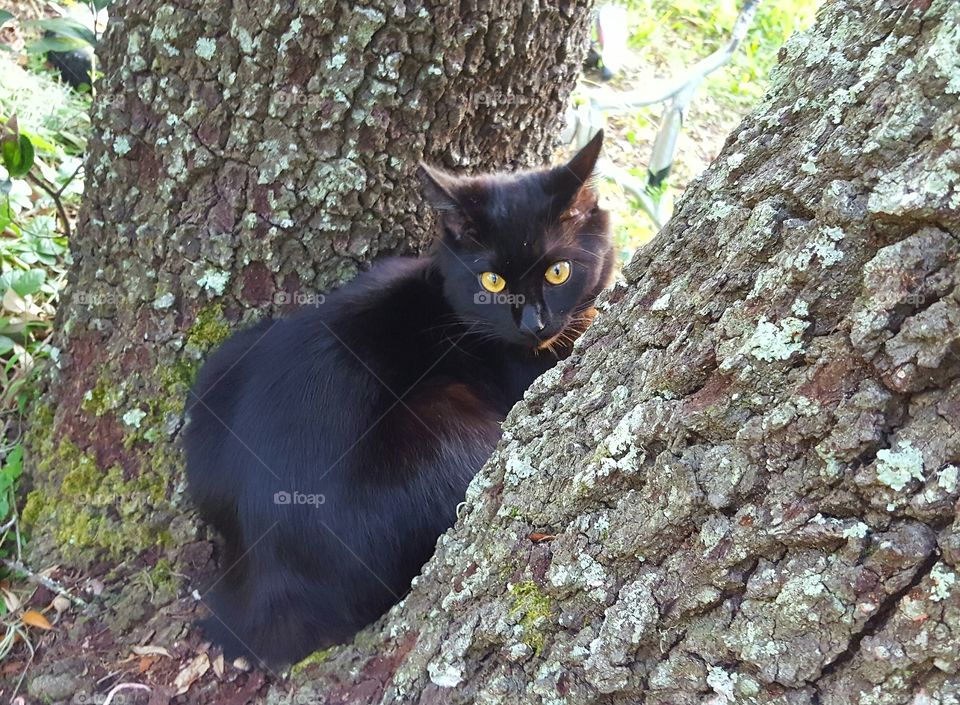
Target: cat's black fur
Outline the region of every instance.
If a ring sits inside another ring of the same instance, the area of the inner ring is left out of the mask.
[[[320,648],[346,640],[400,599],[433,550],[438,536],[452,525],[468,484],[500,438],[500,422],[534,379],[568,354],[573,341],[588,324],[594,298],[611,280],[614,258],[606,218],[589,183],[603,137],[600,133],[570,163],[554,169],[464,179],[425,167],[420,171],[428,198],[439,209],[443,233],[430,257],[387,259],[328,297],[322,305],[305,308],[285,320],[266,321],[229,339],[204,365],[187,406],[189,421],[184,433],[190,493],[201,514],[223,537],[222,571],[207,600],[213,614],[204,624],[205,632],[231,656],[246,655],[273,665],[293,662]],[[508,282],[502,295],[524,296],[524,302],[489,303],[477,277],[483,271],[495,271]],[[573,263],[568,282],[554,286],[543,279],[546,269],[558,259]],[[277,503],[294,492],[317,496],[312,504]]]

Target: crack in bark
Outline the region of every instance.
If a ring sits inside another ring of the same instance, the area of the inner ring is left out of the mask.
[[[918,566],[912,578],[904,587],[888,596],[881,604],[875,613],[866,621],[861,629],[852,636],[845,649],[821,669],[820,675],[815,683],[831,676],[849,663],[858,652],[863,639],[874,635],[887,624],[890,619],[895,613],[898,605],[902,599],[921,583],[923,579],[929,575],[939,559],[935,548]]]

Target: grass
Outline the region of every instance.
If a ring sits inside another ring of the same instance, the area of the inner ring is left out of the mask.
[[[723,45],[742,5],[736,0],[631,0],[627,3],[631,47],[642,61],[666,73],[676,73]],[[704,90],[719,102],[737,108],[750,108],[759,100],[765,88],[766,78],[776,61],[778,50],[792,32],[808,27],[812,23],[819,0],[762,0],[755,15],[746,39],[738,49],[730,64],[709,77]]]
[[[667,189],[663,197],[675,202],[691,179],[705,169],[719,151],[726,136],[762,96],[780,47],[791,33],[810,26],[820,0],[762,0],[746,38],[729,64],[710,75],[700,88],[687,111]],[[632,59],[626,71],[609,84],[616,90],[643,89],[653,79],[665,79],[682,75],[688,67],[725,44],[740,8],[738,0],[629,0],[625,3]],[[651,106],[626,114],[608,116],[605,150],[609,159],[645,182],[647,161],[659,124],[662,106]],[[656,235],[657,229],[632,197],[610,181],[600,185],[605,206],[613,213],[617,245],[624,263],[636,249]],[[581,87],[581,93],[591,90],[589,85]]]

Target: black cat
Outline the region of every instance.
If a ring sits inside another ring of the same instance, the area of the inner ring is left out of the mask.
[[[601,145],[601,132],[568,163],[557,168],[502,175],[456,177],[424,166],[421,171],[427,197],[440,212],[442,232],[430,257],[386,259],[317,305],[282,320],[264,322],[229,339],[204,365],[187,406],[189,421],[184,433],[190,494],[202,514],[224,537],[223,573],[211,592],[205,630],[232,657],[243,654],[276,666],[297,661],[314,650],[347,640],[398,601],[433,551],[437,538],[454,523],[456,506],[500,437],[500,423],[534,379],[567,355],[591,319],[595,297],[612,279],[614,258],[607,217],[589,183]]]

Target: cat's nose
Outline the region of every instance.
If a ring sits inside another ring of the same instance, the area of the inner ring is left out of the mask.
[[[540,333],[545,328],[541,316],[541,312],[539,307],[534,305],[525,305],[521,313],[521,318],[519,326],[522,332],[535,335]]]

